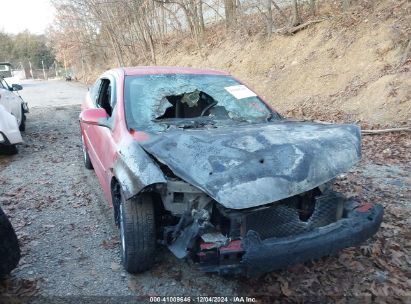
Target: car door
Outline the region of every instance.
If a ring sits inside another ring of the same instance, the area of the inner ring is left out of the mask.
[[[95,130],[90,124],[81,123],[82,135],[82,139],[84,143],[87,148],[88,152],[96,172],[97,173],[99,172],[98,159],[96,155],[95,148],[92,144],[91,140],[94,136]],[[97,79],[97,80],[94,84],[90,89],[87,95],[85,100],[81,106],[82,111],[88,109],[97,107],[97,100],[99,95],[101,84],[102,83],[101,79]]]
[[[110,184],[112,176],[112,168],[116,151],[112,128],[105,127],[94,125],[87,125],[86,130],[87,135],[90,146],[89,153],[93,166],[99,179],[105,193],[108,197],[111,195],[110,190]],[[114,126],[116,98],[116,87],[115,78],[110,76],[102,77],[94,103],[94,107],[105,109],[109,117],[110,126]]]
[[[17,122],[19,126],[20,126],[22,119],[22,114],[23,116],[22,110],[21,99],[15,94],[11,91],[10,92],[10,88],[4,79],[0,79],[0,104],[4,106],[6,110],[16,117]]]

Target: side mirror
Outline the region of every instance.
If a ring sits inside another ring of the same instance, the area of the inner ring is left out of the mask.
[[[18,91],[23,90],[23,87],[21,85],[17,84],[12,84],[11,91]]]
[[[98,108],[94,108],[92,109],[87,109],[81,112],[80,115],[80,122],[87,124],[101,126],[110,128],[112,126],[111,125],[108,121],[109,116],[105,110],[106,109]]]

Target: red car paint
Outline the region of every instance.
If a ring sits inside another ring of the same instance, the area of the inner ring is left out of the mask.
[[[220,247],[220,252],[239,252],[243,250],[242,245],[242,244],[241,240],[233,240],[235,241],[231,241],[227,246]]]
[[[152,74],[192,74],[215,75],[230,75],[223,71],[204,69],[199,69],[180,67],[150,67],[138,67],[118,68],[110,70],[101,75],[100,78],[111,76],[115,80],[116,94],[116,106],[113,113],[116,118],[111,129],[96,125],[84,123],[80,120],[80,126],[82,135],[90,158],[99,181],[103,189],[104,194],[107,199],[112,205],[111,184],[114,177],[113,172],[113,167],[116,160],[119,146],[126,144],[135,140],[139,142],[147,140],[149,135],[141,131],[127,128],[124,110],[124,86],[125,76],[134,76]],[[81,106],[82,110],[97,108],[91,96],[90,90]],[[268,107],[271,107],[264,101]]]
[[[370,203],[366,203],[362,205],[361,205],[355,209],[357,212],[361,212],[363,213],[367,212],[372,208],[373,208],[374,205]]]

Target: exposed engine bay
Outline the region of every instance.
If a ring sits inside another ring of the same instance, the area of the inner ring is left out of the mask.
[[[253,275],[262,273],[266,271],[266,265],[273,264],[271,259],[255,260],[252,256],[265,240],[272,242],[292,240],[310,233],[315,233],[324,228],[331,228],[347,220],[355,209],[360,207],[358,203],[348,201],[340,194],[332,190],[332,181],[304,193],[262,206],[240,210],[226,208],[201,191],[169,173],[167,187],[158,187],[164,207],[163,223],[168,223],[159,235],[161,243],[166,244],[177,258],[191,258],[204,272],[216,272],[223,275],[244,274]],[[287,258],[274,263],[269,269],[273,270],[294,264],[302,253],[293,256],[292,251],[287,250]],[[334,253],[338,246],[328,251],[329,255]]]

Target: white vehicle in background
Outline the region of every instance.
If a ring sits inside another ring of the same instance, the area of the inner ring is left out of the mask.
[[[4,150],[8,153],[17,153],[17,149],[16,145],[23,142],[20,131],[24,131],[25,127],[26,113],[28,113],[28,106],[17,92],[22,90],[22,86],[17,84],[10,86],[8,84],[1,76],[0,79],[0,150]]]
[[[7,83],[11,85],[16,84],[20,85],[20,78],[14,75],[13,74],[12,67],[10,63],[0,63],[0,77],[4,78],[7,82]]]

